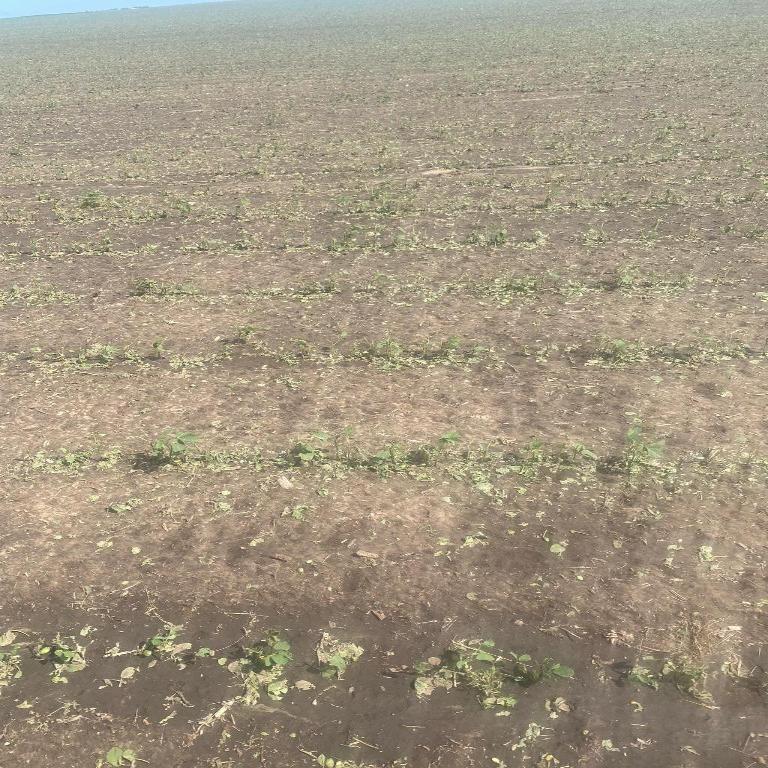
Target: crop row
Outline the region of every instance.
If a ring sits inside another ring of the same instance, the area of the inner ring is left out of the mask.
[[[319,346],[298,338],[274,347],[259,339],[260,334],[253,325],[240,327],[229,339],[224,340],[222,351],[201,354],[177,353],[166,349],[167,340],[158,340],[145,352],[111,344],[95,343],[81,349],[67,352],[8,352],[0,354],[0,363],[6,367],[23,364],[50,371],[75,372],[129,365],[139,368],[161,367],[176,371],[191,371],[231,360],[252,361],[255,367],[267,361],[290,368],[304,364],[323,367],[358,364],[369,365],[386,372],[408,369],[443,367],[466,369],[474,366],[489,370],[501,370],[514,367],[515,361],[533,358],[538,364],[560,359],[568,364],[607,368],[620,368],[658,363],[663,365],[693,367],[743,361],[757,364],[768,358],[768,349],[752,347],[742,342],[705,338],[699,341],[667,344],[607,338],[588,343],[525,344],[501,351],[488,346],[463,344],[457,336],[439,341],[407,342],[391,338],[349,345]]]
[[[345,298],[384,298],[394,301],[417,299],[432,303],[453,295],[491,301],[501,306],[543,295],[557,295],[567,298],[574,298],[588,293],[603,292],[617,292],[631,295],[642,294],[656,294],[675,295],[691,287],[696,281],[691,273],[665,275],[643,271],[632,265],[619,268],[614,274],[604,277],[565,277],[552,273],[540,275],[504,275],[479,279],[468,279],[432,284],[420,279],[405,279],[383,274],[377,275],[367,282],[357,283],[335,277],[299,284],[246,289],[239,293],[225,294],[206,294],[193,284],[168,282],[147,278],[138,280],[125,295],[147,299],[180,300],[189,299],[213,303],[241,300],[287,299],[307,302],[339,295]],[[23,286],[15,286],[0,292],[0,306],[41,306],[51,304],[70,304],[80,301],[81,297],[54,286],[38,283]]]

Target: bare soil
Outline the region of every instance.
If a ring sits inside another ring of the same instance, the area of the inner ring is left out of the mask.
[[[146,765],[167,768],[330,767],[741,768],[768,764],[767,577],[768,152],[768,22],[762,2],[498,2],[237,3],[0,21],[0,575],[0,767]],[[338,676],[317,655],[323,635],[363,650]],[[267,669],[262,654],[275,637],[290,645],[287,659]]]

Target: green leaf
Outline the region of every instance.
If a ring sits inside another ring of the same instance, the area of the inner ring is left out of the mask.
[[[288,691],[288,685],[287,680],[281,679],[268,684],[267,691],[268,696],[273,700],[278,701],[282,699]]]
[[[640,666],[634,666],[630,672],[628,678],[630,682],[638,683],[649,687],[655,690],[659,689],[659,682],[656,676],[648,668]]]
[[[489,709],[495,707],[501,707],[506,709],[510,709],[516,706],[517,700],[513,697],[505,696],[499,696],[495,697],[486,697],[482,700],[482,704],[485,709]]]
[[[460,436],[458,432],[454,430],[451,430],[443,435],[439,438],[438,443],[442,446],[448,446],[456,444],[459,440]]]
[[[328,659],[326,668],[323,672],[323,677],[334,677],[336,676],[341,677],[346,669],[347,663],[344,657],[340,654],[334,654]]]
[[[110,766],[115,766],[113,767],[118,768],[122,765],[124,756],[124,752],[123,748],[117,747],[112,747],[106,755],[106,759]]]
[[[550,672],[557,677],[569,679],[574,677],[574,670],[567,666],[557,663],[550,668]]]

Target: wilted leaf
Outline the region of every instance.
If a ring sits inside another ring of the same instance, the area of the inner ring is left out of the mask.
[[[417,677],[414,682],[414,689],[418,697],[423,697],[431,695],[435,689],[435,685],[433,679],[429,677]]]

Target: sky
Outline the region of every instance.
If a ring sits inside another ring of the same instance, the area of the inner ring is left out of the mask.
[[[141,6],[165,6],[198,2],[203,0],[0,0],[0,18],[7,18],[21,16],[103,10]]]

